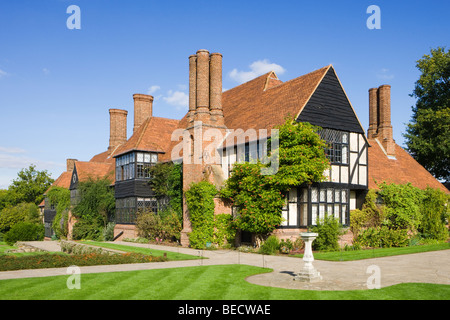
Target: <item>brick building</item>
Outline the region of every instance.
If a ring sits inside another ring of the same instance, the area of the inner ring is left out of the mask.
[[[133,237],[137,235],[134,226],[135,213],[142,208],[150,208],[157,211],[158,202],[148,184],[150,177],[145,169],[158,162],[173,161],[183,161],[183,190],[187,189],[191,183],[207,179],[219,186],[228,178],[232,165],[237,162],[254,160],[263,157],[265,153],[264,146],[271,129],[283,123],[287,116],[322,127],[320,134],[330,145],[326,151],[330,162],[330,168],[326,173],[327,181],[303,187],[291,188],[283,212],[284,222],[274,233],[284,238],[296,237],[300,231],[314,224],[328,213],[338,218],[342,224],[349,225],[350,210],[361,207],[368,189],[375,188],[379,182],[411,183],[420,188],[431,187],[449,191],[430,174],[393,140],[393,130],[390,119],[390,85],[385,85],[369,90],[369,128],[366,134],[351,104],[333,67],[330,65],[286,82],[281,81],[272,71],[222,93],[222,54],[200,50],[194,55],[189,56],[189,112],[180,120],[154,117],[153,96],[141,94],[134,94],[134,120],[133,135],[128,139],[126,135],[127,110],[110,109],[110,138],[107,150],[95,156],[88,162],[74,161],[73,168],[62,175],[71,174],[70,189],[75,199],[77,183],[88,177],[108,177],[115,189],[116,203],[116,225],[115,234],[123,233],[121,237]],[[182,244],[187,245],[190,228],[189,214],[184,203],[183,218]],[[232,212],[232,208],[216,199],[216,213]],[[249,235],[241,234],[244,239]]]

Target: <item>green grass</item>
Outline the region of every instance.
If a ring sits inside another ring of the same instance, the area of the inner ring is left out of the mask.
[[[160,250],[153,249],[134,246],[122,245],[110,243],[91,241],[82,241],[81,243],[112,249],[143,254],[155,256],[163,256],[165,252],[169,261],[180,260],[187,260],[200,259],[201,257],[180,253],[176,252]]]
[[[0,280],[0,299],[5,300],[13,299],[28,300],[136,300],[144,299],[151,300],[376,300],[380,299],[387,300],[450,300],[450,285],[423,284],[407,283],[373,290],[329,291],[315,291],[275,288],[251,284],[244,280],[247,276],[261,273],[270,272],[270,269],[244,265],[219,265],[215,266],[205,266],[120,272],[89,274],[81,274],[81,289],[68,289],[66,283],[69,276],[62,276]]]
[[[441,244],[421,245],[407,247],[391,248],[381,248],[362,250],[343,251],[325,252],[314,252],[314,259],[318,260],[337,261],[348,261],[366,259],[382,257],[399,255],[433,251],[450,249],[450,243],[439,243]],[[294,257],[303,257],[302,253],[297,255],[291,255]]]

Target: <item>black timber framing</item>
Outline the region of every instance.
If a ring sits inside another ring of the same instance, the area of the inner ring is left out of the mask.
[[[141,197],[145,198],[150,197],[154,197],[154,193],[149,183],[149,179],[132,179],[130,180],[120,181],[116,181],[115,186],[115,198],[117,199],[121,198],[134,197]]]
[[[334,71],[333,67],[330,67],[326,74],[299,115],[296,121],[307,122],[325,128],[333,129],[364,134],[364,130],[361,126],[355,113]]]

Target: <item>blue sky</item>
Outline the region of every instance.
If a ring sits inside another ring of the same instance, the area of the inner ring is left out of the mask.
[[[128,109],[128,131],[131,136],[133,124],[133,93],[151,93],[155,98],[153,115],[179,119],[185,114],[188,89],[188,56],[200,49],[223,53],[223,87],[228,90],[243,81],[274,68],[280,79],[286,81],[330,64],[334,67],[365,130],[368,125],[368,89],[383,84],[392,85],[392,121],[396,143],[404,145],[402,134],[411,117],[411,108],[415,100],[409,96],[419,75],[414,63],[432,48],[449,45],[450,23],[448,17],[450,1],[283,1],[246,0],[242,1],[204,1],[32,0],[9,0],[0,2],[0,188],[7,188],[20,169],[35,164],[39,170],[48,170],[55,179],[64,171],[66,158],[86,160],[107,149],[109,141],[109,108]],[[381,30],[371,30],[366,27],[368,5],[379,5],[381,12]],[[68,30],[66,22],[70,15],[65,11],[72,4],[81,8],[81,30]]]

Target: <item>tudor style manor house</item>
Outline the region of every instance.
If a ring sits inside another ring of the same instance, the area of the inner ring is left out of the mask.
[[[377,182],[411,183],[415,186],[423,189],[428,186],[450,192],[394,141],[391,120],[390,85],[383,85],[369,90],[369,127],[366,134],[332,65],[327,66],[286,82],[281,81],[272,71],[222,93],[222,54],[200,50],[194,55],[189,56],[189,112],[180,120],[157,117],[157,108],[153,108],[153,96],[143,94],[134,94],[134,123],[132,137],[127,137],[127,110],[109,109],[110,119],[110,138],[107,150],[92,157],[89,161],[67,160],[67,169],[53,184],[70,189],[72,200],[76,201],[78,183],[91,177],[109,178],[115,190],[116,205],[115,220],[115,235],[122,234],[118,239],[136,237],[135,220],[136,212],[141,209],[156,210],[157,201],[148,183],[150,177],[147,168],[159,162],[183,161],[183,190],[187,190],[191,183],[207,179],[219,188],[228,177],[235,162],[250,161],[262,156],[261,151],[267,140],[267,135],[244,136],[250,132],[264,132],[268,134],[289,116],[300,122],[307,122],[321,127],[319,134],[328,144],[326,153],[330,162],[326,181],[308,186],[292,188],[289,192],[285,206],[282,211],[283,223],[274,233],[282,238],[296,238],[301,230],[313,225],[327,214],[333,214],[344,225],[349,225],[351,209],[361,208],[368,190],[377,188]],[[184,203],[181,243],[188,246],[188,235],[191,230],[188,211]],[[211,150],[211,142],[197,141],[205,137],[197,133],[209,130],[225,138]],[[47,205],[44,211],[46,227],[46,236],[51,236],[51,222],[54,217],[54,210]],[[215,198],[216,213],[232,213],[232,208]],[[190,153],[180,146],[182,137],[188,137],[193,147]],[[69,213],[69,226],[73,225],[74,219]],[[213,156],[220,161],[207,161]],[[173,137],[178,132],[178,140]]]

